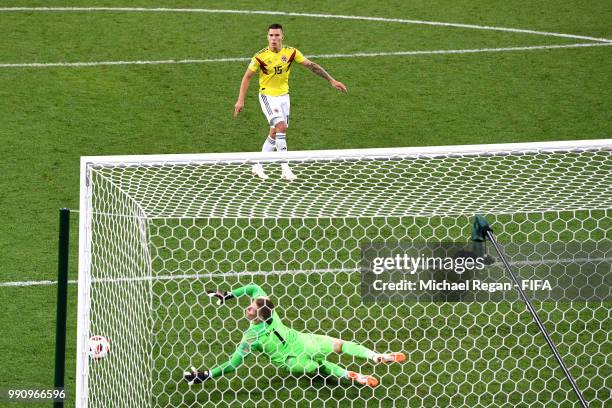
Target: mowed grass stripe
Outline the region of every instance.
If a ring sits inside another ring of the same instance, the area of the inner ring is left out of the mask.
[[[269,23],[269,17],[257,15],[208,15],[148,13],[0,13],[4,22],[0,31],[6,39],[0,46],[0,64],[114,61],[173,61],[249,57],[265,43],[265,28]],[[295,46],[307,55],[371,53],[389,53],[406,50],[427,52],[434,50],[486,49],[574,44],[578,38],[554,37],[508,32],[439,26],[398,24],[390,22],[343,20],[321,25],[320,19],[300,18],[286,25],[286,43]],[[220,26],[241,31],[241,35],[225,36],[220,41],[214,40],[220,35],[216,28]],[[382,33],[373,43],[368,33]],[[309,34],[316,31],[321,35],[315,37]],[[245,36],[254,40],[244,42]],[[595,41],[591,44],[608,44]]]

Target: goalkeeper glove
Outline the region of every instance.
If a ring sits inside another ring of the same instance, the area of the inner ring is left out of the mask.
[[[202,372],[198,371],[195,367],[191,367],[190,371],[184,371],[184,378],[188,385],[198,384],[202,383],[209,378],[210,378],[210,374],[208,370]]]
[[[218,291],[208,291],[207,293],[209,297],[216,297],[217,299],[216,303],[219,305],[223,304],[226,300],[234,298],[234,296],[231,292],[223,291],[224,292]]]

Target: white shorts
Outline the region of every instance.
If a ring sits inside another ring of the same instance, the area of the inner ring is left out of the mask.
[[[261,94],[259,94],[259,99],[262,111],[266,117],[269,124],[272,128],[276,122],[283,121],[289,126],[290,104],[290,98],[288,93],[280,96],[272,96]]]

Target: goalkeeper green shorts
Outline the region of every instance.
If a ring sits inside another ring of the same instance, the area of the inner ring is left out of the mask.
[[[293,374],[307,374],[316,372],[319,368],[320,364],[324,361],[327,356],[333,352],[333,346],[334,338],[327,336],[314,334],[300,333],[296,340],[297,349],[302,350],[296,355],[287,357],[285,364],[286,368]]]

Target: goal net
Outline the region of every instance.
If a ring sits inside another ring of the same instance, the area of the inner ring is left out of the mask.
[[[576,398],[518,295],[498,301],[363,301],[360,288],[362,248],[369,243],[469,242],[473,214],[485,214],[501,242],[519,248],[508,257],[521,278],[565,264],[565,286],[591,286],[597,296],[570,296],[533,301],[534,305],[591,407],[603,407],[612,388],[609,274],[612,231],[612,152],[610,140],[590,141],[385,149],[289,152],[285,155],[252,153],[140,156],[83,157],[81,164],[81,196],[77,362],[77,407],[107,407],[292,406],[455,406],[561,406]],[[404,364],[379,365],[344,355],[329,355],[329,360],[347,369],[376,376],[381,384],[373,390],[344,380],[313,375],[294,376],[271,364],[263,354],[254,353],[234,372],[190,387],[181,379],[186,368],[210,369],[228,360],[249,324],[243,313],[250,300],[238,297],[219,307],[206,296],[206,290],[228,290],[254,282],[270,295],[283,322],[292,329],[354,341],[379,352],[402,351],[409,357]],[[88,338],[98,334],[110,339],[110,352],[104,359],[92,360],[87,351]],[[558,243],[593,243],[598,253],[556,252],[551,244]],[[298,179],[290,184],[280,179],[280,161],[288,161]],[[263,180],[251,176],[251,165],[261,162],[270,178]],[[499,270],[498,281],[510,282],[498,263],[489,266]]]

